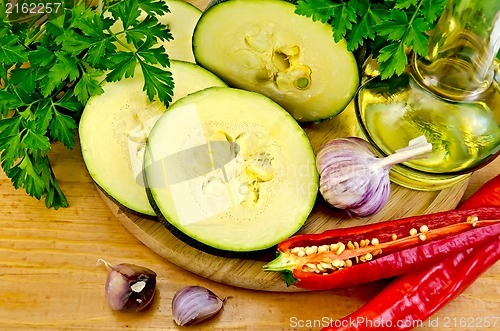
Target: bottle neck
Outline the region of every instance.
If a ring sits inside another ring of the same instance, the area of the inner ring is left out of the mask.
[[[494,61],[500,47],[500,0],[448,0],[446,7],[429,39],[427,56],[420,58],[414,58],[412,65],[413,72],[420,84],[432,91],[446,98],[458,100],[472,100],[476,99],[489,88],[493,80],[494,72]]]

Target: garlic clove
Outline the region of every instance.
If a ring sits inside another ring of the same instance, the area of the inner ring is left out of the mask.
[[[184,326],[197,324],[217,314],[222,309],[224,302],[214,293],[208,289],[200,286],[188,286],[178,291],[174,296],[172,302],[172,311],[174,322],[180,326]]]
[[[432,145],[422,136],[410,141],[409,146],[399,150],[385,158],[379,158],[376,154],[374,148],[366,141],[356,137],[340,138],[331,140],[322,147],[317,155],[316,164],[320,178],[320,193],[328,204],[336,208],[345,209],[350,216],[366,217],[379,212],[387,202],[390,194],[390,187],[389,170],[393,165],[427,155],[432,149]]]
[[[108,273],[105,287],[106,299],[112,310],[119,311],[126,311],[137,312],[143,309],[149,305],[153,298],[156,290],[156,273],[148,268],[128,263],[124,263],[112,265],[105,261],[100,259],[97,264],[103,263],[107,267]]]

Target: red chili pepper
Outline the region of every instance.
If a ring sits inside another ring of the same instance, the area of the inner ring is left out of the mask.
[[[397,278],[364,306],[357,311],[339,320],[333,322],[331,326],[321,331],[371,330],[409,330],[418,326],[430,317],[441,308],[458,296],[474,282],[479,276],[500,259],[500,236],[497,235],[494,239],[476,247],[467,250],[436,264],[413,273],[408,273]],[[487,205],[500,206],[500,174],[479,188],[460,208],[474,208]]]
[[[481,187],[473,194],[462,204],[459,207],[459,209],[464,209],[475,208],[485,206],[500,206],[500,174],[490,180]]]
[[[266,271],[281,271],[286,282],[310,290],[322,290],[340,287],[345,287],[391,277],[417,270],[490,240],[500,234],[500,208],[481,208],[472,210],[442,212],[367,225],[326,231],[320,234],[302,234],[281,242],[278,246],[279,256],[264,267]]]
[[[500,258],[500,237],[479,246],[469,249],[442,262],[416,272],[399,277],[390,284],[374,298],[357,311],[341,319],[332,322],[330,326],[323,328],[322,331],[389,330],[409,330],[423,325],[425,321],[437,311],[460,294],[486,270]]]

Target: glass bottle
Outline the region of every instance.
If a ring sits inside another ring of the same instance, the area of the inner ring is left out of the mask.
[[[412,54],[404,74],[382,81],[368,62],[365,68],[361,87],[355,101],[357,118],[364,136],[378,151],[383,157],[406,145],[412,139],[423,134],[434,146],[430,156],[393,167],[390,174],[393,182],[413,189],[432,190],[448,187],[466,178],[475,170],[491,161],[500,154],[500,67],[495,59],[500,47],[500,0],[449,0],[445,9],[429,39],[427,57],[418,57]]]

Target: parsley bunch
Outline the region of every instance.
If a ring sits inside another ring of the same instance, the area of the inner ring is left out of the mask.
[[[17,17],[0,12],[0,158],[1,166],[16,188],[24,188],[29,195],[39,199],[44,198],[47,207],[66,207],[68,203],[53,173],[48,155],[52,142],[59,141],[70,149],[74,149],[78,122],[82,111],[89,97],[103,93],[101,85],[104,81],[117,81],[133,75],[137,65],[141,68],[144,78],[144,89],[151,100],[155,98],[168,105],[172,98],[173,82],[169,69],[169,58],[163,46],[158,46],[158,42],[171,40],[172,36],[167,26],[159,23],[156,16],[168,13],[169,9],[163,0],[104,0],[93,6],[79,0],[69,6],[67,0],[61,16],[34,15]]]
[[[426,32],[434,26],[437,19],[444,10],[447,0],[297,0],[296,13],[331,25],[333,29],[333,37],[336,42],[346,38],[348,50],[355,51],[364,46],[368,48],[379,64],[380,75],[384,79],[389,78],[395,74],[400,76],[408,62],[406,49],[410,49],[415,53],[422,56],[427,54],[428,39]]]

